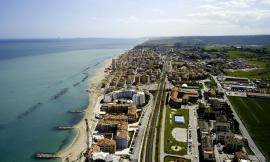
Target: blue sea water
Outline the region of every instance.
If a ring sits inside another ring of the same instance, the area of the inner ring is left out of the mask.
[[[67,145],[75,135],[73,131],[57,131],[53,128],[58,125],[73,125],[81,119],[83,115],[66,113],[68,110],[85,107],[88,103],[87,84],[87,80],[82,81],[85,76],[92,77],[97,69],[102,66],[105,59],[111,58],[122,53],[137,44],[140,40],[118,39],[73,39],[55,40],[51,39],[49,40],[0,40],[0,161],[3,162],[32,162],[37,160],[33,158],[33,154],[37,152],[54,152],[58,151]],[[63,95],[59,95],[58,99],[52,99],[56,94],[60,94],[61,91],[67,91]],[[79,83],[76,87],[73,85]]]

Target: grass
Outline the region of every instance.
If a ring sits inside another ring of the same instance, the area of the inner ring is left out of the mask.
[[[172,64],[184,64],[186,62],[182,61],[172,61]]]
[[[246,70],[247,71],[242,70],[228,71],[230,70],[225,71],[225,74],[229,76],[241,77],[248,78],[266,79],[269,79],[270,77],[270,68],[266,68],[268,69],[262,69]]]
[[[270,129],[269,124],[270,126],[270,120],[269,116],[270,112],[270,99],[248,98],[234,97],[230,96],[229,98],[231,102],[246,128],[247,128],[251,136],[255,142],[256,144],[263,153],[268,160],[270,160]]]
[[[164,162],[169,162],[179,159],[183,159],[185,158],[181,158],[172,156],[167,156],[164,158]],[[187,160],[188,162],[192,162],[191,161],[190,159],[184,159]]]
[[[248,60],[244,62],[248,63],[246,64],[255,65],[256,67],[265,68],[269,68],[270,64],[270,61],[262,61],[252,60]]]
[[[164,150],[166,153],[178,155],[186,155],[187,153],[187,143],[185,142],[180,142],[176,140],[175,139],[172,135],[171,133],[174,128],[188,128],[189,118],[189,113],[188,109],[174,109],[177,110],[175,113],[181,115],[183,115],[185,119],[185,123],[183,124],[176,124],[174,121],[174,116],[171,117],[172,122],[170,122],[170,115],[173,111],[173,109],[168,106],[166,109],[166,113],[165,130],[164,134],[165,133],[164,137],[166,138],[164,141]],[[181,147],[182,149],[179,151],[175,151],[171,149],[171,145],[172,147],[173,145],[177,145]]]
[[[269,68],[270,64],[270,58],[269,54],[257,54],[253,52],[247,51],[229,51],[228,54],[230,58],[235,58],[233,59],[241,58],[245,59],[245,61],[247,64],[254,65],[257,67],[262,68]]]
[[[217,85],[213,78],[211,77],[210,76],[210,81],[206,82],[205,83],[206,87],[211,90],[215,90],[214,91],[217,89]]]
[[[252,52],[246,51],[229,51],[228,54],[230,58],[253,58],[257,56],[257,54]]]
[[[135,132],[133,131],[129,131],[128,134],[129,132],[129,137],[128,146],[130,146],[131,141]]]

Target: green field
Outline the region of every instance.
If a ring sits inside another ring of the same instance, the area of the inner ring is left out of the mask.
[[[164,137],[167,139],[164,139],[164,150],[166,153],[178,155],[186,155],[187,153],[187,144],[186,142],[182,142],[176,141],[173,137],[171,133],[174,127],[175,128],[188,128],[189,120],[189,113],[188,109],[173,109],[168,106],[166,109],[166,113],[165,130],[164,134],[165,133]],[[179,115],[183,115],[185,119],[185,123],[183,124],[177,124],[174,122],[174,118],[173,114],[170,120],[170,114],[172,114],[174,112]],[[174,144],[178,145],[183,148],[179,151],[175,151],[171,149],[171,146],[176,145]]]
[[[229,51],[228,54],[230,58],[253,58],[257,56],[258,55],[252,52],[246,51]]]
[[[233,97],[232,96],[228,98],[231,102],[242,121],[248,130],[251,136],[252,137],[259,148],[263,153],[268,160],[270,160],[270,116],[269,118],[270,112],[270,100],[268,99],[251,98]]]
[[[180,158],[172,156],[167,156],[164,158],[164,162],[169,162],[179,159],[183,159],[185,158]],[[184,159],[187,160],[188,162],[192,162],[191,161],[190,159]]]
[[[248,78],[265,79],[270,79],[270,68],[267,68],[263,69],[259,69],[249,70],[243,71],[245,70],[239,70],[231,71],[229,70],[225,71],[225,74],[229,76],[241,77]]]
[[[247,51],[229,51],[228,54],[229,57],[231,58],[238,59],[236,58],[241,58],[245,59],[245,61],[247,64],[254,65],[257,67],[262,68],[269,68],[270,64],[270,55],[268,54],[257,54],[253,52]]]

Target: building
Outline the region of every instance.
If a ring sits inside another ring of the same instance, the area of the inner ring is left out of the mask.
[[[134,89],[130,90],[122,90],[116,91],[112,93],[112,98],[115,99],[123,98],[132,99],[133,95],[137,93],[136,90],[132,90]]]
[[[105,94],[103,100],[103,102],[108,103],[112,102],[112,98],[111,95],[107,94]]]
[[[115,133],[118,129],[120,127],[128,127],[128,121],[127,123],[128,118],[127,116],[121,115],[117,115],[113,117],[111,117],[112,116],[114,115],[109,115],[111,116],[110,117],[106,117],[102,119],[99,120],[97,124],[96,128],[99,132],[106,133],[104,132]]]
[[[202,147],[202,155],[204,160],[211,161],[215,161],[215,157],[214,148],[213,141],[210,136],[211,135],[205,135],[207,136],[203,136],[202,139],[201,143]]]
[[[112,98],[113,100],[118,99],[124,98],[132,100],[137,106],[139,105],[143,105],[145,102],[145,93],[141,91],[137,91],[132,89],[133,90],[124,90],[116,91],[112,93]]]
[[[179,96],[178,95],[179,91],[178,87],[173,87],[171,91],[171,95],[169,101],[169,105],[173,108],[181,108],[182,103],[182,99],[177,97]]]
[[[216,141],[222,143],[222,144],[226,143],[226,141],[230,139],[230,138],[234,136],[232,132],[228,131],[230,132],[216,132]]]
[[[214,124],[214,128],[216,132],[229,132],[230,130],[230,122],[229,124],[225,115],[218,115],[220,116],[216,116],[216,122]]]
[[[175,116],[175,123],[180,124],[184,124],[185,122],[184,116],[176,115]]]
[[[145,102],[145,93],[143,92],[137,92],[137,93],[133,95],[132,99],[135,104],[138,105],[143,105]]]
[[[184,105],[188,103],[189,102],[196,102],[198,99],[199,95],[197,91],[193,89],[181,89],[181,90],[177,87],[173,87],[171,91],[171,95],[169,101],[169,105],[173,108],[180,108],[182,104]]]
[[[248,154],[242,151],[237,151],[239,152],[235,152],[234,160],[232,161],[237,162],[251,162],[251,160],[250,160],[248,155],[246,155]]]
[[[113,133],[115,137],[116,147],[118,149],[124,149],[128,147],[129,136],[128,131],[128,117],[124,115],[105,115],[103,119],[99,120],[98,124],[97,124],[96,128],[99,132],[106,133]]]
[[[149,84],[150,82],[150,76],[146,74],[142,75],[141,75],[140,79],[140,83],[145,84]]]
[[[263,98],[270,98],[270,94],[264,93],[254,93],[248,92],[247,95],[249,97]]]
[[[114,71],[117,67],[117,59],[112,59],[112,68]]]
[[[180,93],[179,91],[180,95],[179,93],[180,97],[184,98],[183,99],[183,104],[187,104],[189,102],[196,102],[198,99],[199,95],[197,91],[193,89],[181,89]]]
[[[100,150],[104,152],[108,152],[112,154],[115,153],[116,149],[116,142],[115,140],[111,140],[106,138],[102,139],[100,139],[97,143],[97,144],[100,148]]]
[[[242,149],[245,145],[244,140],[239,138],[236,138],[235,136],[231,136],[227,138],[224,143],[224,150],[228,150],[226,151],[229,152],[233,153],[239,151],[243,150]]]
[[[124,149],[128,148],[128,144],[129,138],[128,130],[119,130],[118,132],[117,130],[116,137],[115,137],[117,149]]]
[[[216,132],[229,132],[230,130],[230,124],[226,122],[215,122],[214,124],[214,128]]]
[[[128,116],[128,120],[129,122],[133,122],[137,121],[138,117],[137,110],[137,108],[135,104],[103,104],[101,107],[101,111],[106,111],[107,113],[122,114],[126,114]]]

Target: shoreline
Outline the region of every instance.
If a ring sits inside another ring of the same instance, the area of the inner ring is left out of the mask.
[[[101,90],[100,85],[101,82],[105,77],[107,73],[103,71],[111,65],[111,62],[113,57],[103,61],[103,66],[97,69],[94,76],[89,79],[88,84],[88,88],[86,89],[90,90],[88,97],[89,102],[87,108],[85,109],[85,113],[83,117],[80,122],[73,126],[76,134],[72,141],[62,150],[60,150],[57,154],[61,159],[63,161],[69,160],[70,161],[76,161],[81,159],[81,154],[82,156],[83,151],[85,151],[87,147],[86,143],[87,139],[85,120],[83,120],[87,118],[90,122],[90,129],[94,129],[92,127],[92,125],[96,123],[92,121],[95,119],[95,114],[98,110],[98,107],[96,106],[98,99],[101,94]]]

